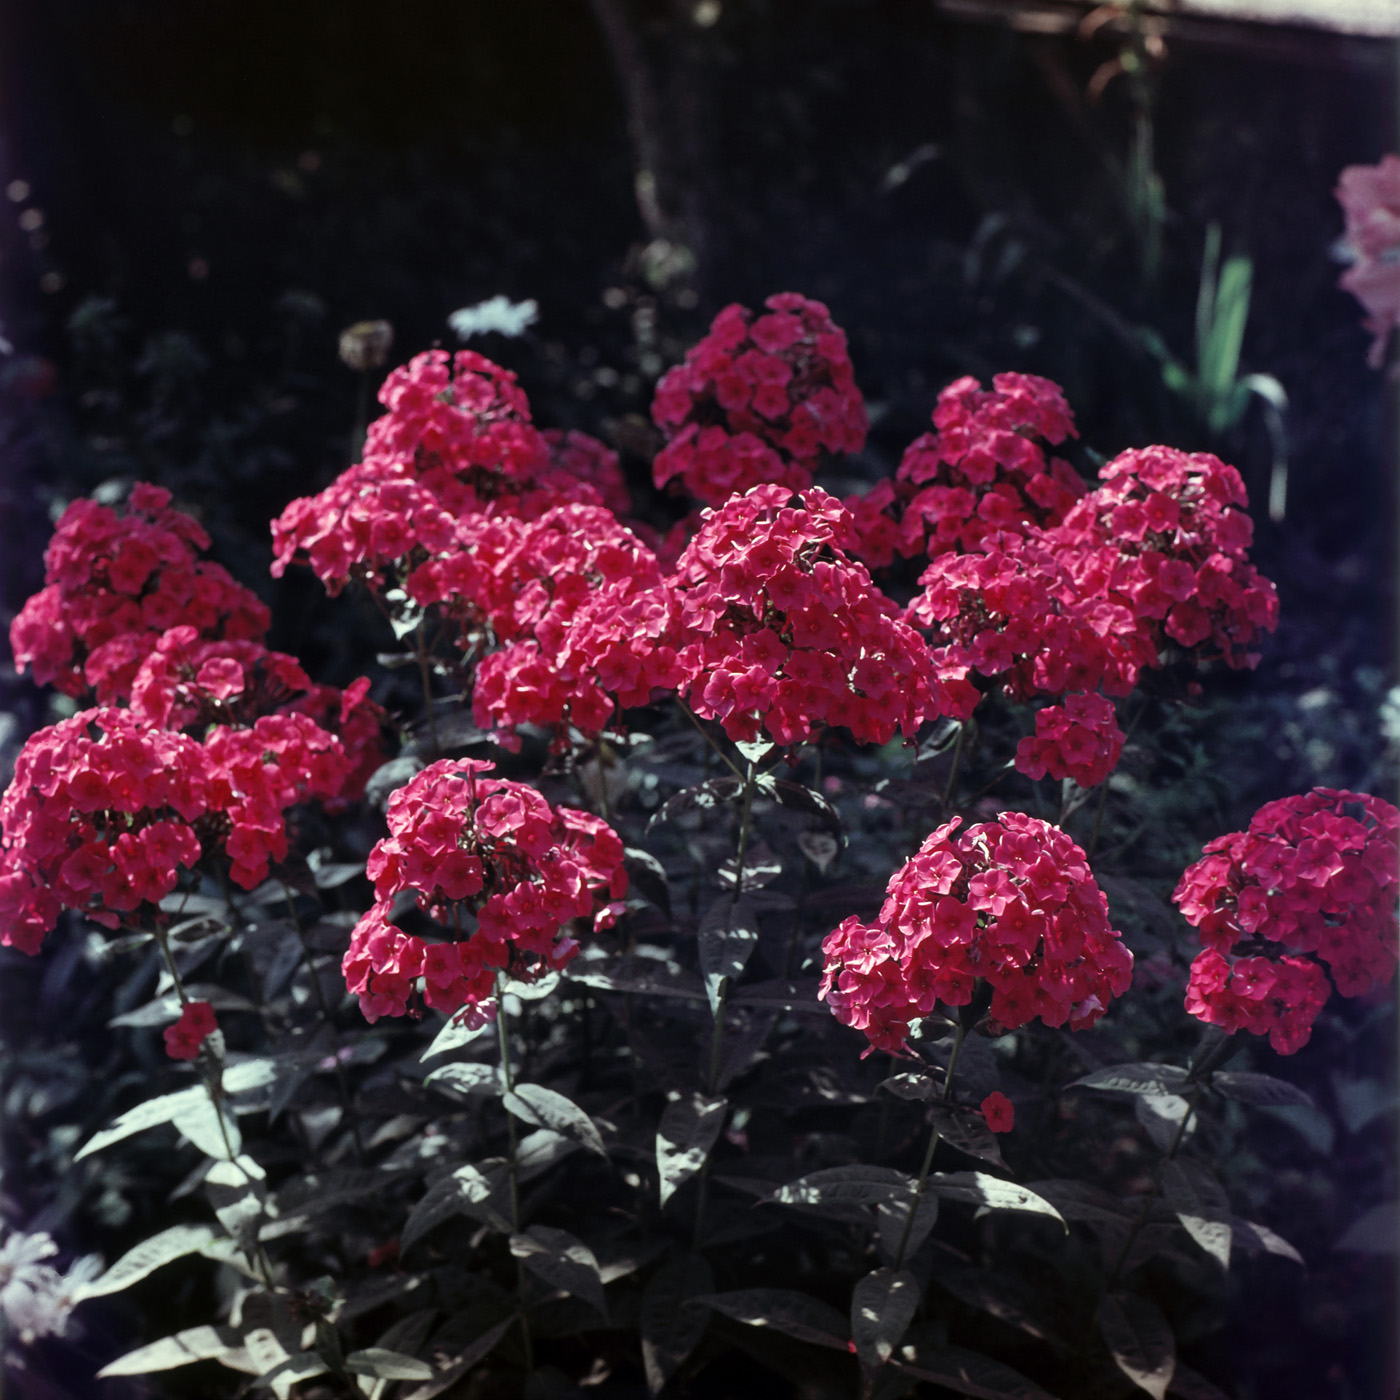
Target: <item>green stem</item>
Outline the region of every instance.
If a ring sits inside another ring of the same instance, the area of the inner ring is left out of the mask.
[[[520,1218],[518,1164],[518,1143],[514,1116],[507,1112],[507,1122],[509,1199],[510,1203],[512,1232],[520,1234]],[[497,974],[497,1022],[501,1059],[503,1086],[507,1094],[514,1093],[511,1069],[508,1021],[502,976]],[[523,1262],[517,1258],[516,1267],[520,1325],[527,1372],[532,1372],[534,1368],[532,1339],[525,1308],[526,1277]]]
[[[897,1272],[902,1265],[916,1214],[920,1205],[939,1139],[936,1118],[930,1129],[929,1141],[896,1253],[894,1268]],[[953,1044],[940,1101],[945,1104],[951,1100],[953,1080],[966,1032],[960,1019],[955,1028]]]
[[[945,810],[951,806],[956,788],[962,754],[966,724],[959,726],[952,759],[948,780],[943,797],[943,805]]]
[[[298,915],[290,888],[283,882],[284,895],[290,916],[302,950],[304,963],[318,1007],[320,1018],[330,1031],[337,1086],[343,1112],[350,1127],[358,1161],[364,1166],[366,1160],[366,1153],[359,1124],[340,1057],[340,1039],[333,1024],[332,1015],[314,961],[313,953]]]
[[[434,760],[442,757],[436,723],[434,701],[432,691],[429,652],[425,640],[425,618],[420,618],[414,633],[415,641],[415,653],[418,663]]]
[[[735,776],[743,780],[744,775],[734,762],[727,756],[701,724],[698,718],[684,701],[677,696],[677,702],[681,710],[715,753],[725,764]]]

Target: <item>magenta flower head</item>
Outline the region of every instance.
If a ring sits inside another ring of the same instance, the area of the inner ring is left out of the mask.
[[[958,675],[945,680],[934,674],[927,646],[872,581],[867,570],[844,552],[853,541],[851,516],[839,502],[817,487],[794,496],[786,487],[767,483],[706,512],[701,528],[682,556],[671,584],[679,608],[678,661],[691,706],[698,715],[718,720],[733,740],[754,740],[761,731],[781,746],[805,741],[824,725],[848,727],[858,742],[886,743],[898,728],[911,735],[925,718],[972,708],[977,692]]]
[[[1047,775],[1057,780],[1069,778],[1086,789],[1102,783],[1117,764],[1126,738],[1118,726],[1114,706],[1098,694],[1078,694],[1067,696],[1064,705],[1046,707],[1037,713],[1035,735],[1019,741],[1015,758],[1016,769],[1035,780]]]
[[[866,410],[855,381],[844,333],[832,322],[827,306],[791,292],[768,297],[761,316],[736,303],[719,312],[706,336],[658,384],[652,412],[655,422],[670,439],[654,461],[654,480],[660,488],[676,477],[691,495],[712,506],[765,481],[799,490],[809,486],[821,452],[855,452],[863,446],[868,426]]]
[[[1172,897],[1205,946],[1192,965],[1185,1004],[1190,1013],[1229,1032],[1241,1029],[1265,1035],[1278,1053],[1291,1054],[1307,1043],[1315,1019],[1330,993],[1325,964],[1339,993],[1358,996],[1391,980],[1397,961],[1397,836],[1400,812],[1378,797],[1318,787],[1309,793],[1268,803],[1254,815],[1247,830],[1216,838],[1182,877]]]
[[[982,980],[991,987],[990,1019],[1008,1031],[1039,1017],[1049,1026],[1091,1027],[1130,985],[1134,959],[1108,921],[1107,905],[1080,847],[1058,828],[1019,812],[1003,812],[997,820],[960,830],[961,817],[936,830],[890,880],[878,918],[868,925],[852,915],[823,941],[825,968],[820,994],[841,1022],[864,1032],[873,1048],[903,1055],[911,1025],[931,1013],[938,1003],[950,1008],[969,1004]]]
[[[122,513],[88,499],[77,500],[63,513],[45,555],[45,587],[27,601],[11,625],[10,642],[18,670],[31,669],[36,683],[51,683],[75,698],[94,690],[101,705],[128,698],[131,681],[155,640],[168,628],[188,624],[201,638],[262,639],[271,623],[268,609],[251,591],[234,581],[221,566],[198,557],[211,541],[196,519],[173,508],[166,490],[142,482],[134,487]]]
[[[579,949],[569,929],[580,919],[602,929],[616,920],[627,885],[622,841],[607,823],[587,813],[550,805],[534,788],[492,776],[489,761],[442,759],[422,771],[390,798],[387,814],[390,835],[375,845],[367,866],[377,900],[356,926],[342,964],[347,983],[368,1019],[404,1014],[418,990],[427,1005],[450,1013],[463,1009],[469,1022],[495,1015],[491,1003],[498,971],[530,981],[567,964]],[[405,931],[392,921],[397,896],[410,892],[426,920],[423,936]]]

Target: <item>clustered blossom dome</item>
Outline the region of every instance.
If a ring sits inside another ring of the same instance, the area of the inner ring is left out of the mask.
[[[620,517],[626,517],[632,510],[632,503],[620,465],[618,453],[588,433],[576,430],[544,429],[542,435],[548,450],[550,463],[561,474],[593,486],[603,505]]]
[[[1108,920],[1107,901],[1092,876],[1083,851],[1060,829],[1022,813],[1004,812],[995,820],[960,831],[961,817],[936,830],[890,880],[878,919],[870,925],[850,916],[823,941],[825,967],[820,993],[842,1023],[863,1031],[873,1048],[901,1054],[912,1024],[931,1013],[937,1003],[952,1007],[970,1003],[979,978],[991,985],[990,1019],[1008,1031],[1039,1017],[1049,1026],[1090,1027],[1131,983],[1133,958]]]
[[[885,743],[898,728],[911,735],[924,719],[950,712],[966,701],[959,688],[971,689],[961,678],[936,679],[922,638],[897,617],[897,608],[872,583],[867,570],[844,553],[854,540],[849,514],[839,502],[817,487],[795,496],[784,486],[767,483],[729,500],[722,508],[705,512],[703,525],[684,553],[671,583],[678,604],[677,659],[691,707],[700,716],[718,720],[733,740],[754,740],[761,729],[778,745],[805,742],[822,726],[846,726],[858,742]]]
[[[1046,537],[1073,577],[1082,597],[1103,597],[1130,610],[1154,655],[1165,655],[1175,646],[1195,652],[1202,659],[1222,659],[1232,668],[1253,667],[1260,657],[1253,649],[1262,633],[1277,627],[1278,603],[1275,587],[1246,561],[1254,525],[1243,508],[1248,500],[1239,472],[1212,455],[1158,446],[1124,452],[1100,470],[1100,483]]]
[[[1113,705],[1098,694],[1067,695],[1064,705],[1046,707],[1037,713],[1035,735],[1020,740],[1014,761],[1016,769],[1032,779],[1042,779],[1047,773],[1056,780],[1069,778],[1085,789],[1103,783],[1116,765],[1121,754],[1125,737],[1118,725]]]
[[[864,496],[848,499],[859,537],[858,557],[873,568],[888,566],[895,557],[935,556],[947,550],[976,550],[988,534],[1055,525],[1086,490],[1082,479],[1066,462],[1050,457],[1046,450],[1077,434],[1071,412],[1058,385],[1034,375],[1005,373],[994,376],[992,390],[983,390],[971,376],[957,380],[940,392],[932,420],[937,431],[920,436],[906,449],[893,480],[881,482]]]
[[[185,623],[207,638],[261,639],[271,623],[268,609],[250,590],[235,582],[221,566],[196,557],[211,541],[196,519],[170,507],[170,492],[143,482],[132,489],[124,515],[88,499],[77,500],[63,513],[45,555],[45,587],[27,601],[11,625],[10,642],[18,670],[32,669],[36,684],[50,683],[74,698],[95,690],[100,704],[126,697],[133,676],[156,638],[170,627]]]
[[[676,609],[653,553],[605,508],[567,504],[520,528],[518,548],[502,562],[494,592],[501,601],[491,618],[496,635],[508,645],[484,658],[477,671],[474,708],[478,725],[509,727],[528,722],[557,729],[567,724],[591,735],[602,731],[616,710],[647,702],[654,688],[674,689],[679,679],[675,648],[664,640],[674,621]]]
[[[1397,843],[1400,815],[1394,806],[1373,796],[1318,787],[1308,794],[1273,801],[1256,812],[1247,830],[1218,838],[1207,845],[1202,859],[1185,871],[1172,897],[1205,946],[1192,965],[1186,1004],[1190,1013],[1227,1031],[1242,1029],[1269,1036],[1272,1047],[1286,1055],[1304,1046],[1329,991],[1324,963],[1340,993],[1355,997],[1391,979],[1397,960]]]
[[[982,539],[981,552],[965,554],[946,552],[935,557],[919,579],[922,592],[911,601],[906,615],[913,625],[927,629],[934,662],[940,672],[974,670],[987,677],[1000,679],[1008,694],[1018,700],[1101,689],[1111,695],[1128,695],[1142,670],[1155,656],[1140,634],[1133,613],[1121,603],[1083,594],[1057,555],[1038,535],[1003,534]],[[959,717],[967,718],[979,698],[974,690]]]
[[[355,927],[342,965],[346,980],[368,1019],[404,1014],[420,978],[426,1005],[451,1013],[463,1008],[474,1023],[495,1012],[490,1003],[498,970],[525,981],[566,965],[579,947],[565,928],[575,920],[590,919],[598,929],[614,922],[627,886],[622,842],[608,824],[588,813],[551,805],[532,787],[490,776],[492,763],[466,759],[436,761],[393,794],[386,811],[390,835],[376,844],[366,867],[375,887],[376,902]],[[414,893],[418,907],[444,927],[442,941],[427,942],[391,923],[397,895]]]
[[[426,562],[477,549],[486,518],[532,520],[565,501],[599,505],[605,492],[616,498],[622,485],[614,454],[585,434],[568,434],[552,445],[531,423],[527,400],[514,375],[473,352],[429,351],[391,372],[379,394],[388,412],[370,425],[363,457],[318,494],[293,500],[273,523],[274,577],[294,562],[308,564],[333,596],[354,578],[377,588],[389,580],[396,583]]]
[[[658,382],[652,416],[669,440],[654,461],[654,480],[659,488],[677,477],[690,495],[712,506],[757,484],[771,481],[799,490],[809,486],[820,452],[856,452],[864,443],[869,421],[855,380],[844,333],[834,324],[825,305],[790,292],[769,297],[761,316],[736,303],[719,312],[706,336]]]
[[[269,861],[287,855],[286,809],[312,797],[337,796],[344,783],[346,764],[340,743],[302,714],[258,718],[251,729],[215,728],[204,744],[184,734],[150,728],[128,711],[108,707],[86,711],[32,735],[18,757],[13,781],[0,802],[0,941],[33,954],[65,906],[111,928],[145,904],[155,904],[175,888],[180,865],[191,870],[205,854],[218,850],[230,857],[232,879],[249,889],[266,877]]]

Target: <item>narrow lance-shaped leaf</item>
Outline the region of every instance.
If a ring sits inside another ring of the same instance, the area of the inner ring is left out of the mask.
[[[726,979],[735,980],[741,975],[758,941],[758,920],[752,902],[745,896],[724,895],[713,903],[702,919],[698,930],[699,962],[712,1015],[718,1014],[719,990]]]
[[[649,1391],[655,1396],[684,1362],[701,1340],[709,1321],[709,1307],[703,1299],[713,1291],[713,1274],[707,1262],[699,1255],[685,1255],[662,1266],[647,1283],[642,1295],[639,1318],[644,1364]]]
[[[1095,1071],[1072,1082],[1067,1088],[1082,1087],[1108,1092],[1161,1095],[1178,1093],[1188,1080],[1186,1071],[1176,1066],[1146,1063],[1128,1063],[1108,1067]]]
[[[1194,1241],[1228,1271],[1233,1234],[1227,1197],[1211,1174],[1198,1164],[1170,1160],[1162,1163],[1162,1183],[1165,1196],[1184,1228]]]
[[[434,1373],[431,1365],[414,1357],[380,1347],[371,1347],[349,1353],[345,1358],[344,1369],[351,1374],[387,1380],[430,1380]]]
[[[603,1314],[607,1312],[602,1280],[597,1260],[588,1246],[567,1231],[534,1224],[525,1233],[512,1235],[510,1241],[511,1252],[527,1268],[550,1284],[586,1301]]]
[[[1048,1200],[1026,1187],[983,1172],[932,1173],[927,1180],[926,1189],[945,1198],[975,1203],[985,1210],[1010,1210],[1048,1215],[1064,1224],[1062,1215]]]
[[[606,1150],[597,1127],[585,1112],[564,1095],[538,1084],[516,1084],[514,1091],[503,1094],[504,1107],[516,1117],[536,1127],[544,1127],[560,1133],[601,1156],[606,1156]]]
[[[847,1321],[834,1307],[794,1290],[761,1288],[735,1291],[710,1295],[703,1300],[714,1310],[750,1326],[767,1327],[804,1341],[842,1351],[847,1351]]]
[[[974,1400],[1055,1400],[1054,1396],[1010,1367],[983,1355],[962,1348],[944,1347],[934,1349],[919,1347],[911,1360],[896,1359],[894,1364],[907,1375],[933,1382]]]
[[[1100,1303],[1098,1317],[1100,1330],[1120,1370],[1156,1400],[1164,1400],[1175,1370],[1175,1342],[1170,1326],[1155,1305],[1140,1296],[1119,1291],[1104,1296]]]
[[[258,1369],[250,1363],[240,1333],[233,1328],[204,1325],[188,1329],[138,1348],[111,1362],[97,1373],[97,1378],[140,1375],[171,1369],[203,1360],[214,1359],[239,1370],[256,1374]]]
[[[905,1228],[913,1202],[912,1194],[900,1199],[885,1201],[878,1204],[876,1212],[877,1233],[880,1257],[892,1266],[903,1244],[905,1258],[912,1258],[928,1236],[937,1220],[939,1207],[938,1196],[926,1192],[919,1200],[906,1238]]]
[[[677,1188],[701,1169],[723,1126],[727,1105],[725,1098],[712,1098],[693,1092],[677,1097],[663,1109],[656,1137],[656,1154],[659,1176],[660,1201],[663,1207]]]
[[[112,1125],[94,1135],[75,1156],[74,1161],[79,1160],[133,1134],[170,1121],[179,1113],[201,1100],[207,1101],[206,1091],[201,1084],[190,1088],[148,1100],[119,1115]]]
[[[1288,1082],[1266,1074],[1238,1071],[1218,1071],[1210,1077],[1210,1086],[1228,1099],[1256,1106],[1290,1106],[1315,1107],[1314,1102],[1307,1093]]]
[[[450,1388],[474,1366],[487,1356],[516,1322],[516,1316],[512,1314],[489,1329],[461,1351],[438,1365],[431,1380],[400,1396],[400,1400],[432,1400]]]
[[[444,1179],[433,1184],[410,1213],[401,1233],[401,1249],[405,1251],[431,1230],[457,1214],[465,1214],[501,1232],[509,1232],[509,1227],[505,1213],[508,1208],[505,1203],[506,1169],[502,1162],[463,1166]]]
[[[211,1226],[200,1224],[183,1224],[168,1228],[134,1246],[124,1254],[100,1277],[80,1287],[77,1296],[79,1300],[118,1292],[146,1277],[164,1264],[201,1251],[220,1236]]]
[[[904,1173],[894,1169],[874,1166],[851,1166],[824,1169],[807,1175],[774,1191],[771,1199],[784,1204],[813,1205],[832,1203],[870,1205],[913,1198],[913,1180]]]
[[[501,1085],[500,1077],[496,1066],[472,1062],[448,1064],[432,1071],[424,1080],[425,1086],[464,1096],[489,1096],[499,1092]]]
[[[888,1360],[909,1326],[919,1303],[919,1288],[913,1274],[884,1267],[868,1274],[857,1283],[852,1297],[851,1328],[858,1356],[867,1367],[877,1367]]]

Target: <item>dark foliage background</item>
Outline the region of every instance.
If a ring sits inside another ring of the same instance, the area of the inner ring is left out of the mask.
[[[297,653],[320,679],[347,682],[372,648],[352,608],[328,602],[305,576],[270,581],[267,522],[290,498],[317,490],[348,462],[360,383],[335,357],[339,330],[366,316],[393,322],[398,359],[451,337],[447,313],[495,294],[539,300],[540,321],[524,339],[476,342],[520,374],[540,424],[585,427],[621,448],[641,512],[662,523],[677,511],[648,485],[650,387],[724,304],[791,288],[824,299],[846,331],[875,427],[856,472],[882,476],[926,421],[938,388],[957,376],[1021,368],[1061,382],[1080,422],[1080,466],[1151,441],[1220,450],[1264,501],[1274,449],[1257,406],[1215,437],[1168,387],[1137,329],[1148,326],[1188,364],[1206,228],[1253,261],[1254,293],[1240,370],[1273,374],[1288,394],[1288,514],[1271,524],[1256,503],[1256,564],[1280,585],[1283,622],[1258,672],[1218,682],[1181,748],[1170,820],[1200,840],[1242,826],[1260,802],[1322,783],[1389,792],[1395,749],[1377,719],[1394,676],[1394,376],[1367,369],[1359,307],[1335,287],[1341,216],[1331,192],[1343,165],[1373,162],[1395,144],[1395,45],[1298,31],[1202,25],[1169,33],[1142,100],[1121,76],[1090,101],[1091,79],[1130,42],[1120,24],[1086,37],[955,19],[914,0],[732,0],[694,5],[567,0],[233,3],[229,0],[5,0],[0,18],[0,281],[8,353],[0,362],[0,622],[39,587],[50,520],[65,501],[119,477],[160,480],[203,516],[225,564],[276,604],[273,645]],[[1281,1128],[1248,1141],[1284,1201],[1309,1274],[1266,1273],[1194,1360],[1252,1397],[1377,1396],[1394,1299],[1391,1261],[1330,1250],[1351,1219],[1395,1190],[1393,1018],[1366,1006],[1344,1012],[1289,1068],[1343,1126],[1322,1145]],[[103,997],[55,955],[5,959],[0,1004],[9,1063],[54,1054],[55,1016],[93,1025],[68,1082],[99,1071]],[[6,1100],[4,1205],[20,1221],[57,1209],[45,1119],[62,1105]],[[1160,266],[1150,271],[1127,165],[1136,117],[1147,111],[1164,195]],[[3,758],[46,718],[48,700],[5,665],[0,675]],[[655,155],[656,200],[635,198],[634,174]],[[93,1232],[113,1224],[91,1200],[75,1218]],[[620,50],[608,19],[621,22],[636,51]]]

